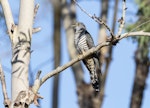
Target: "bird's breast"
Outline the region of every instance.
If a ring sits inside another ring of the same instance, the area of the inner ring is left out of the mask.
[[[89,48],[87,44],[86,37],[85,35],[84,35],[80,37],[77,43],[77,45],[81,51],[82,53],[87,51],[88,49],[89,51]]]

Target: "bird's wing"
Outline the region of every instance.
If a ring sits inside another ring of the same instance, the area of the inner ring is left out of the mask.
[[[87,38],[86,37],[86,42],[89,48],[89,49],[95,46],[94,43],[94,42],[90,34],[86,31],[85,30],[85,34]]]

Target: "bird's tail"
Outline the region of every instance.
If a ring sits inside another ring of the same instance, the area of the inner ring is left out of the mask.
[[[99,92],[100,90],[100,81],[99,76],[96,71],[95,73],[94,71],[94,75],[91,75],[91,81],[92,85],[96,92]]]

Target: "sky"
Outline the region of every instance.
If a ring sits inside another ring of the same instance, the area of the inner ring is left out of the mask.
[[[130,39],[124,39],[119,42],[115,47],[114,45],[113,57],[106,83],[106,87],[105,96],[102,108],[129,108],[130,101],[135,72],[134,55],[136,48],[137,44],[135,43]],[[35,22],[34,27],[40,27],[43,29],[38,33],[34,34],[32,38],[32,44],[31,49],[34,51],[31,55],[30,70],[33,74],[34,78],[38,70],[42,70],[41,76],[43,76],[47,73],[53,70],[53,18],[52,7],[48,0],[36,0],[36,3],[39,3],[40,5]],[[60,73],[60,78],[59,101],[59,108],[78,108],[78,103],[76,91],[75,83],[71,68],[69,68]],[[4,32],[0,32],[0,61],[3,67],[7,84],[7,88],[9,97],[11,96],[11,65],[10,63],[11,59],[11,46],[9,38],[5,33],[6,29],[2,26],[0,26],[0,30]],[[94,40],[95,44],[97,44],[98,32],[98,25],[95,21],[90,18],[77,7],[77,20],[84,23],[87,29],[92,36]],[[52,86],[53,78],[50,78],[47,82],[40,87],[39,93],[45,98],[41,102],[41,108],[51,108],[52,100]],[[82,7],[90,13],[99,16],[100,12],[100,3],[96,0],[83,0],[79,2]],[[137,7],[133,1],[127,0],[127,4],[126,25],[134,22],[138,19],[136,15]],[[68,49],[67,48],[65,32],[63,27],[61,31],[62,35],[62,53],[61,58],[62,56],[61,66],[69,61]],[[148,108],[150,105],[149,101],[150,99],[150,78],[148,77],[147,81],[147,85],[144,94],[144,98],[142,108]],[[18,21],[19,0],[9,0],[12,10],[16,25]],[[114,0],[110,0],[110,4],[108,25],[111,27],[112,18],[113,14]],[[84,66],[85,74],[85,79],[88,83],[90,81],[88,71]],[[3,108],[3,100],[2,96],[1,83],[0,85],[0,107]],[[120,1],[117,19],[121,17],[122,8],[122,4]],[[31,105],[31,108],[37,108],[33,105]]]

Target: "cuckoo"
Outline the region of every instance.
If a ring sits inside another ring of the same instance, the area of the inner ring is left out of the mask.
[[[74,41],[76,49],[79,54],[83,54],[87,51],[93,47],[95,47],[94,42],[91,36],[87,30],[86,29],[85,25],[82,23],[78,22],[74,25],[73,25],[75,30],[75,34]],[[91,55],[82,60],[84,64],[87,68],[89,71],[92,85],[95,90],[95,91],[99,91],[100,87],[101,71],[100,67],[100,63],[99,59],[98,52],[96,52]]]

